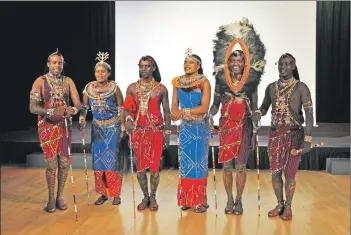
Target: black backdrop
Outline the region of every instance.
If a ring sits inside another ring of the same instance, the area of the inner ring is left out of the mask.
[[[94,79],[93,68],[95,64],[95,59],[97,51],[108,51],[111,56],[110,63],[114,72],[115,40],[115,2],[0,2],[0,27],[1,101],[1,117],[0,132],[12,130],[28,129],[36,124],[36,116],[29,113],[29,94],[32,84],[37,77],[43,73],[47,56],[58,48],[62,51],[66,61],[65,74],[73,79],[80,94],[85,84]],[[316,54],[317,122],[350,122],[350,2],[317,2],[317,43]],[[111,79],[115,80],[113,73]]]
[[[1,108],[1,117],[8,124],[0,123],[1,132],[12,130],[25,129],[36,125],[36,116],[29,113],[29,93],[34,80],[43,73],[48,55],[58,48],[62,52],[67,63],[64,68],[65,75],[73,79],[80,95],[85,85],[90,81],[94,80],[94,68],[97,51],[106,51],[110,53],[110,63],[114,72],[115,38],[115,2],[104,2],[0,2],[0,47],[1,79],[2,83],[1,90],[2,103]],[[114,80],[114,74],[110,79]]]
[[[316,46],[316,76],[317,122],[340,123],[350,123],[350,1],[341,2],[321,1],[317,3],[317,20],[316,24],[317,28],[316,37],[317,35]]]

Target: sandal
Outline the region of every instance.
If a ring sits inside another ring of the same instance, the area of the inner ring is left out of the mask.
[[[155,197],[151,197],[150,200],[150,207],[149,207],[151,211],[157,211],[158,209],[158,205],[156,200]]]
[[[137,206],[137,209],[140,211],[144,210],[150,206],[150,200],[147,196],[147,198],[143,198],[141,203]]]
[[[194,212],[197,213],[203,213],[207,211],[207,208],[203,205],[198,205],[200,206],[196,206]]]
[[[183,206],[182,205],[181,210],[185,211],[190,209],[192,208],[187,206]]]
[[[101,195],[95,202],[94,204],[97,205],[101,205],[106,201],[108,200],[107,196],[103,195]]]
[[[47,204],[46,209],[45,207],[45,211],[50,212],[48,213],[52,213],[56,211],[56,208],[55,201],[49,201]]]
[[[56,207],[61,210],[67,210],[68,208],[68,206],[65,202],[62,197],[57,197],[56,200]]]
[[[243,214],[243,210],[241,198],[240,199],[236,199],[234,204],[235,204],[234,210],[233,211],[235,215],[241,215]]]
[[[233,214],[234,212],[234,207],[235,205],[233,197],[232,197],[228,199],[227,204],[224,210],[225,214]]]
[[[284,201],[280,202],[279,201],[275,208],[268,212],[268,217],[270,217],[270,218],[282,215],[284,211]]]
[[[284,211],[280,216],[280,217],[283,221],[287,221],[291,220],[293,216],[292,215],[291,205],[289,205],[286,203],[285,202]]]
[[[120,196],[116,196],[118,197],[114,197],[112,204],[113,205],[117,205],[121,204],[121,200]]]

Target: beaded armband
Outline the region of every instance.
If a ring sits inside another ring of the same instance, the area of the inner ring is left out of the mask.
[[[308,102],[304,104],[303,105],[304,109],[313,109],[313,106],[311,101]]]
[[[36,100],[40,102],[42,101],[42,100],[40,92],[33,90],[30,92],[30,100]]]

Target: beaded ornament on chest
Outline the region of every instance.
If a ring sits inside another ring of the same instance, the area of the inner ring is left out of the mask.
[[[152,82],[144,82],[141,80],[138,81],[137,86],[139,92],[140,110],[140,114],[144,116],[146,113],[148,109],[148,103],[151,97],[152,92],[155,86],[155,80],[154,78],[150,81]]]
[[[279,80],[279,81],[275,83],[276,102],[274,115],[272,115],[272,123],[276,125],[288,124],[289,125],[295,123],[294,119],[291,114],[289,104],[291,97],[291,95],[295,89],[296,85],[298,81],[293,78],[291,81],[283,82]]]
[[[98,82],[96,81],[95,81],[88,84],[84,92],[91,100],[92,104],[91,107],[93,111],[99,113],[104,114],[109,108],[107,103],[107,99],[114,94],[117,88],[117,86],[114,82],[110,81],[106,83],[103,87],[100,87]]]
[[[67,93],[68,87],[66,83],[64,81],[64,77],[60,75],[56,77],[48,74],[46,75],[45,76],[46,80],[50,88],[50,96],[53,104],[64,105],[65,103],[65,93]]]
[[[93,88],[95,92],[95,102],[98,104],[104,104],[106,101],[106,95],[109,96],[110,96],[113,91],[111,90],[112,86],[112,84],[108,82],[101,87],[98,82],[95,82],[94,86],[93,84]]]

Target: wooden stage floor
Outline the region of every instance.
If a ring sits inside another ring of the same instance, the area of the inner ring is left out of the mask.
[[[122,204],[118,206],[112,206],[111,199],[101,206],[92,205],[98,196],[94,190],[94,183],[93,172],[89,169],[89,187],[91,206],[88,208],[84,170],[74,170],[74,175],[78,212],[78,223],[75,219],[70,174],[65,189],[65,198],[70,208],[66,211],[57,211],[51,215],[43,210],[47,201],[47,190],[45,178],[45,169],[31,169],[18,166],[1,166],[1,235],[8,235],[56,235],[87,235],[92,234],[105,235],[164,235],[182,235],[243,234],[252,235],[256,234],[269,235],[295,234],[302,235],[328,235],[335,234],[339,235],[350,234],[350,176],[336,176],[323,171],[299,171],[297,175],[297,187],[293,202],[294,219],[286,223],[279,218],[271,219],[267,217],[267,212],[275,206],[276,201],[271,184],[269,171],[261,169],[261,217],[257,216],[257,174],[255,170],[248,170],[247,182],[243,197],[244,212],[243,216],[227,215],[223,214],[226,201],[226,196],[222,181],[222,170],[216,170],[218,209],[218,217],[214,206],[213,175],[212,170],[209,171],[208,186],[208,200],[210,207],[206,213],[198,214],[191,212],[182,212],[184,217],[180,218],[180,212],[176,202],[176,191],[178,180],[178,172],[174,170],[163,170],[157,195],[159,206],[159,212],[138,212],[135,221],[133,217],[133,211],[131,178],[130,174],[124,178],[122,192]],[[138,184],[136,184],[136,205],[140,202],[142,195]]]

